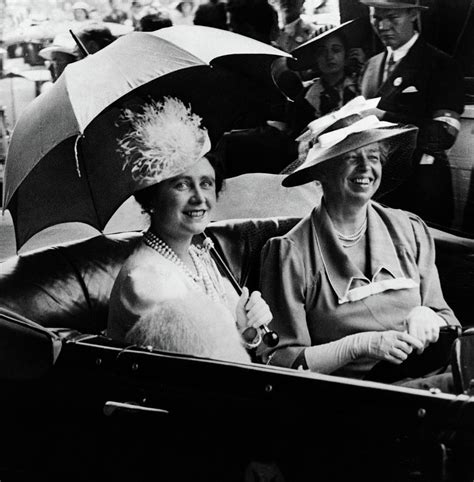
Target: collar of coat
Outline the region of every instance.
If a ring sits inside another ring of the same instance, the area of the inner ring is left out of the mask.
[[[394,229],[390,229],[386,222],[388,218],[382,215],[382,207],[376,203],[371,201],[368,206],[367,215],[367,240],[369,246],[371,273],[370,280],[353,263],[339,242],[332,223],[323,202],[312,212],[312,220],[316,238],[330,284],[337,296],[339,304],[356,301],[385,291],[412,288],[419,286],[412,279],[406,278],[401,268],[394,244],[394,240],[398,244],[403,243]],[[357,287],[353,287],[353,282],[358,280]]]

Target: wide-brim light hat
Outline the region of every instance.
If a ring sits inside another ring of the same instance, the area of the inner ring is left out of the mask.
[[[51,60],[53,52],[59,52],[75,56],[75,47],[76,45],[74,40],[70,33],[65,33],[57,34],[54,38],[51,44],[41,49],[38,53],[41,57],[47,60]]]
[[[122,121],[129,124],[129,129],[123,138],[118,139],[119,151],[124,160],[124,170],[130,170],[134,191],[143,189],[184,173],[206,155],[211,149],[211,144],[207,129],[201,126],[202,119],[191,111],[191,107],[184,104],[181,100],[171,97],[166,97],[160,102],[153,101],[143,106],[139,113],[128,109],[123,112]]]
[[[287,64],[290,69],[297,71],[304,70],[315,67],[316,61],[316,53],[322,43],[330,37],[340,35],[344,37],[347,43],[347,48],[358,47],[362,47],[367,41],[371,33],[371,27],[369,19],[364,17],[350,20],[343,23],[338,26],[328,30],[302,44],[290,52],[294,59],[287,59]]]
[[[402,1],[392,0],[358,0],[363,4],[370,7],[392,9],[400,9],[415,8],[425,10],[429,8],[428,6],[420,5],[419,0],[406,0]]]
[[[316,120],[312,127],[300,137],[313,137],[313,145],[309,149],[305,157],[295,162],[286,168],[284,173],[291,173],[281,181],[283,186],[290,187],[301,185],[320,179],[322,173],[326,170],[328,163],[333,162],[348,152],[374,143],[383,142],[387,151],[387,158],[384,163],[381,184],[377,192],[377,196],[388,193],[395,188],[409,176],[411,168],[411,161],[416,142],[418,128],[411,125],[402,125],[381,121],[374,115],[363,116],[363,110],[359,113],[349,112],[346,116],[336,112]]]

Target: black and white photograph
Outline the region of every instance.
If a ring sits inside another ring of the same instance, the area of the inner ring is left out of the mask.
[[[474,295],[474,0],[0,0],[0,482],[350,482],[474,482],[474,318],[469,304]]]

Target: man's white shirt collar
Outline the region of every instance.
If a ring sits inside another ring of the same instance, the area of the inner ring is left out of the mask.
[[[396,62],[400,61],[408,52],[410,49],[414,44],[419,37],[419,33],[415,31],[415,33],[410,40],[403,45],[401,46],[397,49],[392,49],[391,47],[387,47],[388,54],[386,58],[390,58],[390,55],[393,54],[393,60]]]

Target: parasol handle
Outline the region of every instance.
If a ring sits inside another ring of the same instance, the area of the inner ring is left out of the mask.
[[[203,245],[212,253],[212,256],[220,267],[225,273],[234,288],[241,297],[243,292],[242,288],[231,271],[230,269],[215,248],[211,239],[204,233],[203,233],[205,237]],[[270,347],[276,346],[279,342],[279,334],[269,329],[267,325],[262,325],[258,328],[264,333],[262,339],[265,344]],[[243,331],[242,336],[249,344],[255,339],[258,334],[256,328],[250,327]]]
[[[82,42],[74,33],[70,28],[69,31],[69,32],[73,38],[78,47],[84,56],[86,57],[90,54],[89,53],[86,48]]]

